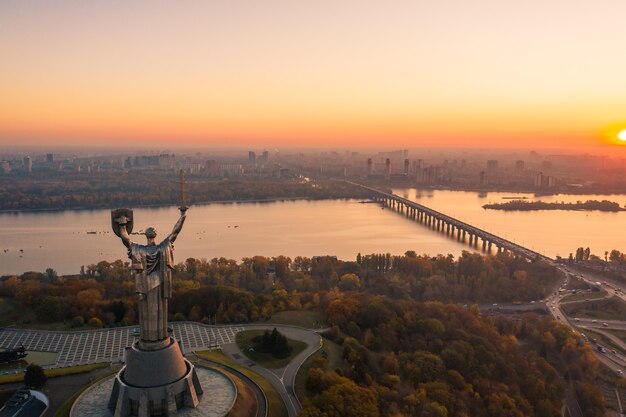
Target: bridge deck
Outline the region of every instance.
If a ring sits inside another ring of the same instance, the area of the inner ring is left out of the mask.
[[[489,232],[455,218],[418,203],[404,198],[397,195],[380,190],[376,188],[357,183],[350,181],[344,181],[370,191],[377,197],[395,201],[405,206],[426,214],[466,232],[479,237],[486,242],[490,242],[501,248],[532,259],[537,258],[552,261],[552,259],[546,256]]]

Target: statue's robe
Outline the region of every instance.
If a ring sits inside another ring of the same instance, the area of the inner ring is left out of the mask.
[[[168,337],[168,304],[172,294],[172,278],[171,271],[174,267],[173,252],[173,246],[169,237],[158,245],[141,245],[132,243],[129,250],[129,255],[132,262],[131,268],[134,272],[136,292],[143,295],[139,302],[139,318],[141,333],[141,339],[145,341],[159,341]]]

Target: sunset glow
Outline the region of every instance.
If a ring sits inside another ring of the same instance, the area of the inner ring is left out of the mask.
[[[626,28],[621,21],[626,12],[626,3],[613,1],[591,2],[551,1],[507,2],[480,0],[468,2],[398,1],[391,5],[378,2],[344,1],[296,2],[281,0],[262,2],[220,2],[186,1],[182,7],[168,2],[97,3],[65,0],[58,2],[0,2],[0,53],[4,60],[0,73],[0,144],[128,144],[229,145],[378,146],[561,147],[596,150],[608,141],[598,133],[626,116],[626,55],[614,53],[622,49]]]

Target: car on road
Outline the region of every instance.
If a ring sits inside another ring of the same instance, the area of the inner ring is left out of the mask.
[[[609,325],[605,322],[603,322],[602,325],[604,327],[609,327]]]
[[[593,319],[592,322],[593,323],[597,323],[597,320]]]
[[[623,372],[620,368],[619,370],[617,370],[618,375],[623,376]]]

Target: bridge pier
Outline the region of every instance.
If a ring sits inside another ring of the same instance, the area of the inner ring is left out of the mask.
[[[491,253],[492,247],[492,242],[490,241],[488,241],[488,253]]]

